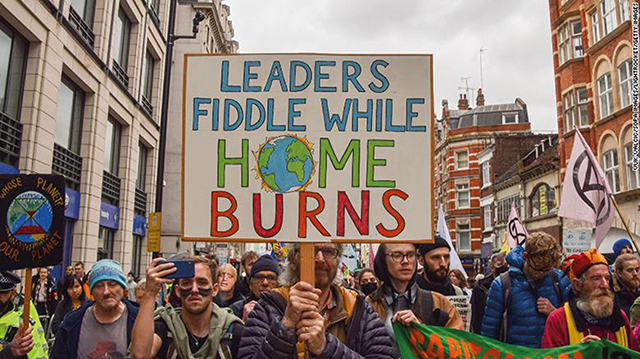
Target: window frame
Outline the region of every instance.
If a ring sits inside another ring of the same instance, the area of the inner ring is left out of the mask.
[[[597,10],[597,9],[591,14],[590,15],[591,21],[591,25],[592,41],[593,41],[592,45],[596,43],[601,39],[601,35],[599,26],[600,26],[599,14]]]
[[[492,184],[491,179],[491,172],[490,161],[486,161],[481,164],[482,186],[482,188],[484,188],[491,185]]]
[[[550,214],[556,206],[555,201],[555,189],[546,183],[539,183],[534,189],[529,197],[529,210],[530,218],[534,218],[544,216]],[[547,211],[543,211],[541,195],[542,194],[541,190],[544,189],[544,207]]]
[[[605,151],[602,156],[603,165],[603,169],[606,178],[613,193],[617,193],[620,192],[619,162],[618,159],[617,150],[616,148]]]
[[[617,3],[613,0],[602,0],[600,4],[600,9],[602,18],[603,36],[604,38],[613,31],[619,24],[618,20],[617,7]],[[609,4],[611,8],[607,8],[607,4]]]
[[[598,91],[600,119],[602,119],[610,115],[614,112],[613,95],[612,83],[611,78],[611,73],[607,72],[598,78],[597,81]],[[603,86],[608,86],[608,87],[603,90]]]
[[[472,249],[471,227],[470,222],[465,223],[457,222],[456,225],[456,230],[457,236],[456,241],[458,251],[471,251]],[[465,241],[462,240],[462,234],[466,232],[467,240]],[[469,246],[462,247],[465,242]],[[466,229],[460,228],[464,226],[467,227]]]
[[[153,94],[153,88],[154,74],[155,64],[156,60],[148,50],[145,55],[144,74],[143,78],[143,82],[141,90],[141,95],[151,104],[151,98]]]
[[[631,96],[632,74],[631,59],[627,59],[617,66],[618,76],[618,85],[620,105],[621,109],[631,105]],[[627,75],[625,79],[622,79],[622,69],[625,68],[626,75]],[[627,96],[623,95],[626,91]]]
[[[469,151],[465,149],[466,150],[456,150],[455,153],[455,157],[456,169],[458,170],[465,169],[469,169],[470,167]],[[460,166],[460,155],[464,153],[466,157],[466,166]]]
[[[60,87],[58,101],[58,108],[56,116],[56,124],[54,136],[54,142],[77,155],[80,155],[80,151],[82,142],[82,131],[84,119],[84,108],[86,104],[86,93],[68,77],[63,74],[60,83]],[[62,94],[62,86],[66,86],[72,93],[71,112],[70,111],[69,127],[63,129],[58,127],[62,122],[60,121],[61,111],[65,109],[60,98]],[[58,138],[57,134],[59,130],[65,133],[68,133],[67,143],[65,143]]]
[[[114,31],[116,32],[114,40],[115,42],[115,50],[114,59],[121,69],[127,72],[129,56],[131,35],[132,26],[132,22],[124,10],[120,7],[116,18],[116,22],[114,25]]]
[[[456,208],[461,209],[471,208],[470,207],[470,188],[469,183],[464,182],[466,183],[456,183]],[[461,200],[465,200],[460,198],[460,194],[466,192],[467,195],[466,200],[466,204],[465,206],[461,205]]]
[[[492,211],[491,206],[490,204],[483,207],[483,221],[484,231],[488,231],[492,229]],[[489,212],[488,216],[487,212]]]
[[[565,129],[565,133],[570,131],[574,128],[575,124],[575,107],[574,90],[572,89],[563,95],[563,113]]]
[[[21,113],[26,74],[26,70],[29,53],[29,41],[0,18],[0,31],[4,33],[10,42],[9,46],[8,57],[6,63],[6,73],[3,84],[1,84],[0,92],[2,92],[2,101],[0,101],[0,112],[12,118],[17,121],[19,121]],[[22,58],[16,55],[18,51],[22,52]]]
[[[629,142],[623,146],[623,149],[625,156],[626,184],[627,190],[631,190],[635,189],[640,188],[640,171],[633,171],[633,142]],[[635,187],[632,183],[632,181],[635,181]]]
[[[105,156],[104,161],[104,170],[119,178],[120,153],[121,149],[122,126],[113,116],[109,116],[107,122],[105,132],[105,143],[104,152]],[[109,128],[110,123],[112,126],[111,139],[108,138],[110,133]],[[107,142],[111,142],[110,146]]]
[[[519,114],[516,112],[510,112],[508,113],[502,113],[502,124],[517,124],[519,119]],[[509,116],[514,116],[514,120],[513,122],[507,121],[507,117]]]
[[[97,249],[97,260],[106,259],[113,259],[114,250],[115,246],[115,242],[116,230],[107,227],[99,226],[99,231]]]
[[[149,148],[145,145],[139,141],[138,166],[138,170],[136,180],[136,188],[144,192],[145,192],[148,161],[149,152]]]

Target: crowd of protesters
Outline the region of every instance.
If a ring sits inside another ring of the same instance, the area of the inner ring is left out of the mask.
[[[394,323],[409,325],[416,323],[470,331],[507,343],[534,348],[549,348],[607,339],[638,352],[640,339],[640,261],[629,240],[621,239],[613,245],[613,254],[606,257],[594,249],[564,258],[558,241],[548,234],[539,232],[528,235],[525,247],[517,246],[506,253],[494,253],[488,262],[487,273],[469,277],[458,268],[450,268],[451,245],[439,236],[430,244],[381,244],[376,252],[372,268],[362,268],[353,277],[343,277],[340,264],[344,253],[343,244],[315,244],[315,283],[300,281],[300,246],[289,246],[286,262],[276,256],[247,252],[240,258],[241,272],[229,264],[219,265],[216,257],[190,256],[185,258],[194,262],[194,277],[173,280],[166,277],[176,270],[173,263],[154,258],[145,276],[138,281],[132,273],[125,275],[119,262],[107,259],[95,263],[87,274],[81,261],[67,268],[64,277],[56,283],[47,268],[40,268],[31,280],[31,326],[23,328],[20,319],[24,302],[16,290],[21,278],[9,270],[0,272],[0,358],[34,358],[242,358],[271,359],[299,357],[342,358],[401,358],[393,327]],[[471,315],[464,319],[450,300],[454,297],[467,296]]]

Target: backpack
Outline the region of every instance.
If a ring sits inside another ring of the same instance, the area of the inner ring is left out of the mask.
[[[504,296],[504,310],[503,312],[499,335],[499,340],[504,343],[507,343],[508,317],[508,312],[510,305],[511,301],[512,289],[512,285],[509,271],[501,274],[499,277],[502,284]],[[548,275],[552,278],[554,289],[559,301],[562,302],[562,297],[560,292],[557,273],[555,271],[551,270]],[[487,296],[487,300],[489,299]]]
[[[432,292],[421,288],[418,288],[421,294],[421,300],[420,304],[421,308],[421,313],[420,317],[424,325],[430,325],[434,326],[445,327],[450,318],[448,312],[443,311],[439,308],[433,310],[433,297]]]

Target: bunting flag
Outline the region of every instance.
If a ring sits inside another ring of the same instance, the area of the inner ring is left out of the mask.
[[[513,201],[510,214],[508,220],[507,231],[508,237],[507,241],[510,249],[511,249],[518,245],[523,246],[525,245],[525,241],[528,235],[528,233],[526,229],[519,218],[519,216],[514,202]]]
[[[436,230],[436,233],[446,240],[449,245],[452,249],[450,253],[450,269],[459,269],[463,274],[467,278],[468,278],[467,274],[465,270],[462,265],[461,261],[457,252],[453,244],[447,227],[444,213],[443,206],[441,205],[438,212],[438,218]]]
[[[394,321],[393,328],[402,359],[419,359],[426,358],[433,359],[456,358],[509,358],[513,359],[552,358],[580,359],[603,358],[639,358],[640,354],[634,351],[607,340],[597,341],[590,341],[582,344],[546,349],[539,349],[507,344],[490,338],[460,330],[431,326],[416,323],[411,326],[406,326]]]
[[[595,225],[595,238],[596,248],[598,248],[609,230],[615,217],[610,186],[603,171],[591,150],[579,130],[575,129],[573,148],[565,174],[562,193],[562,199],[558,213],[561,217],[587,221]]]

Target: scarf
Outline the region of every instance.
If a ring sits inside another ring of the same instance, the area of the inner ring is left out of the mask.
[[[440,293],[445,296],[455,296],[456,294],[455,288],[453,286],[450,282],[448,278],[447,278],[446,282],[442,283],[436,283],[429,281],[425,278],[426,274],[421,275],[417,276],[417,283],[420,288],[434,292]]]
[[[185,359],[196,359],[215,358],[219,349],[220,341],[230,325],[234,323],[242,324],[238,318],[231,314],[229,310],[224,310],[214,304],[211,316],[209,333],[207,339],[204,344],[196,353],[192,353],[189,344],[189,335],[181,317],[181,307],[174,308],[169,303],[167,306],[159,308],[155,311],[154,319],[162,319],[166,323],[168,328],[173,335],[173,344],[180,358]]]

